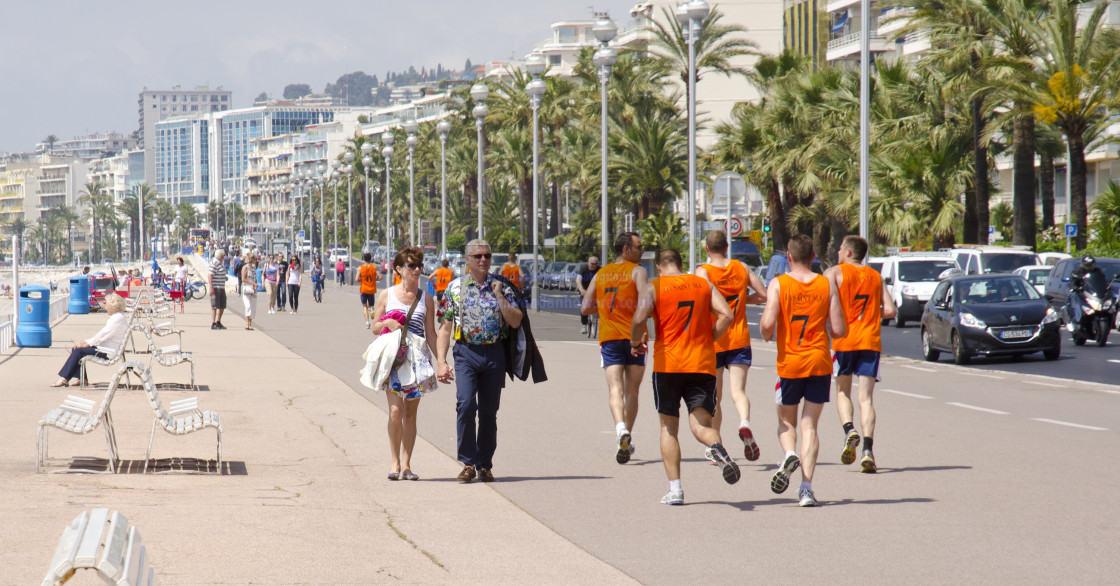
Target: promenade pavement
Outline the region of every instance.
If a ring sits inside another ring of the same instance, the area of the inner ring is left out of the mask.
[[[554,532],[488,485],[459,486],[454,479],[461,466],[420,437],[414,455],[421,482],[387,482],[386,413],[336,378],[259,331],[246,331],[241,317],[226,313],[227,331],[211,331],[207,301],[192,301],[176,321],[184,330],[183,347],[195,354],[200,391],[159,391],[164,402],[197,395],[202,408],[219,412],[224,425],[225,475],[140,474],[153,416],[143,391],[120,389],[111,405],[125,474],[35,474],[35,435],[39,419],[71,393],[99,401],[106,389],[49,388],[73,343],[95,333],[104,324],[105,314],[68,316],[54,326],[52,348],[14,348],[0,358],[0,430],[0,493],[0,584],[32,584],[41,581],[64,527],[82,511],[100,506],[120,510],[140,530],[160,584],[461,584],[466,582],[624,584],[634,580]],[[213,429],[176,438],[157,429],[152,458],[214,458],[216,445]],[[75,456],[107,456],[102,432],[80,437],[56,429],[49,435],[53,470],[65,469]],[[188,381],[189,368],[154,366],[156,384]],[[90,380],[105,383],[111,373],[107,367],[93,367]]]

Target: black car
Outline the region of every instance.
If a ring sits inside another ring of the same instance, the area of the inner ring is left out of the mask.
[[[942,281],[926,304],[921,321],[921,340],[923,355],[927,361],[936,361],[942,351],[952,353],[955,364],[965,364],[974,355],[997,356],[1018,356],[1041,351],[1047,360],[1056,360],[1061,353],[1060,315],[1022,276],[993,274],[955,277]]]
[[[1060,310],[1067,303],[1070,290],[1069,280],[1071,273],[1080,266],[1080,258],[1070,258],[1059,261],[1054,267],[1047,279],[1044,286],[1045,298],[1055,310]],[[1120,284],[1112,280],[1120,273],[1120,258],[1095,258],[1095,264],[1104,272],[1106,281],[1110,282],[1115,294]]]

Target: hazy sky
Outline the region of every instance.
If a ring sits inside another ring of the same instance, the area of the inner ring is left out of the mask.
[[[266,2],[195,0],[99,0],[94,2],[26,0],[3,0],[0,17],[4,24],[5,55],[0,60],[0,109],[4,124],[0,134],[0,151],[27,152],[51,133],[63,139],[100,131],[118,131],[127,135],[138,127],[137,98],[142,89],[192,88],[197,85],[221,86],[233,92],[233,107],[246,107],[262,90],[278,97],[287,83],[308,83],[316,93],[345,73],[359,70],[383,78],[387,70],[442,66],[459,70],[468,57],[475,64],[525,55],[538,41],[548,38],[552,21],[591,18],[591,0],[405,0],[401,1],[273,0]],[[608,10],[621,28],[630,23],[629,10],[637,0],[594,0],[595,10]]]

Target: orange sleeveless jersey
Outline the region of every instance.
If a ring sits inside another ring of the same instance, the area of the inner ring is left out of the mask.
[[[637,288],[632,279],[632,273],[637,264],[626,261],[608,264],[600,269],[594,278],[596,285],[596,295],[599,317],[599,343],[614,340],[631,340],[631,323],[637,302],[638,294]]]
[[[862,350],[881,351],[881,301],[882,285],[880,273],[871,267],[842,263],[840,267],[842,278],[838,291],[840,303],[846,317],[848,332],[845,337],[833,340],[832,347],[835,351],[849,351]]]
[[[502,265],[501,275],[509,280],[520,289],[521,287],[521,271],[518,265],[514,265],[507,263]]]
[[[656,338],[654,345],[654,371],[662,373],[689,373],[716,374],[716,351],[712,340],[711,285],[704,279],[694,275],[662,276],[651,281],[655,288],[655,309],[654,313]]]
[[[829,306],[829,291],[828,280],[820,274],[808,283],[803,283],[786,274],[778,276],[780,293],[779,300],[780,311],[777,322],[777,344],[778,348],[777,373],[779,377],[789,379],[832,374],[832,367],[828,336],[825,327]]]
[[[360,292],[364,294],[375,294],[377,291],[377,279],[375,266],[371,264],[365,264],[360,267],[359,274]]]
[[[749,281],[745,267],[741,262],[732,260],[727,267],[719,267],[709,264],[701,265],[707,272],[710,281],[725,299],[733,312],[733,318],[732,323],[724,336],[715,341],[715,352],[722,352],[751,346],[749,327],[745,318],[745,301],[748,294]]]
[[[453,278],[453,271],[450,269],[441,267],[435,271],[433,275],[435,290],[437,292],[441,292],[445,290]]]

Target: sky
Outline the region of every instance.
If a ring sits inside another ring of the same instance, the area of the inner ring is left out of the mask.
[[[99,0],[94,2],[23,0],[3,0],[0,13],[7,50],[0,62],[0,113],[4,122],[0,135],[0,152],[27,152],[51,133],[63,140],[97,132],[117,131],[127,135],[138,128],[137,99],[142,89],[192,88],[201,84],[233,91],[233,107],[247,107],[261,91],[278,98],[288,83],[308,83],[316,93],[345,73],[360,71],[383,78],[386,72],[437,66],[459,70],[468,58],[475,64],[524,56],[539,41],[549,38],[551,22],[592,18],[592,10],[608,10],[621,29],[631,22],[629,11],[638,0],[407,0],[403,1],[273,0],[266,2],[195,0]]]

